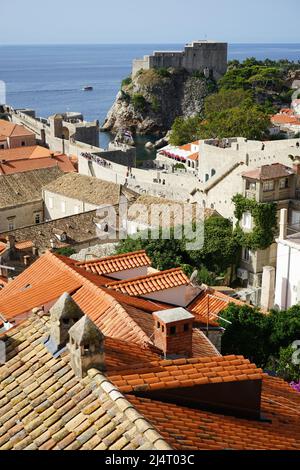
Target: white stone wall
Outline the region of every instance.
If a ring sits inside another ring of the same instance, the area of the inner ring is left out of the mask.
[[[67,197],[63,195],[59,194],[46,190],[43,191],[43,196],[45,208],[45,220],[53,220],[62,218],[80,213],[86,212],[97,209],[97,205],[86,203],[84,201]]]
[[[35,214],[40,214],[40,222],[43,222],[43,218],[44,212],[43,207],[43,203],[42,199],[33,203],[23,204],[15,207],[0,209],[0,233],[5,232],[9,230],[9,219],[13,219],[12,220],[14,224],[14,229],[22,227],[29,226],[35,224]]]
[[[300,302],[300,244],[298,247],[286,241],[279,240],[278,243],[277,266],[276,279],[275,306],[280,309],[286,309]]]

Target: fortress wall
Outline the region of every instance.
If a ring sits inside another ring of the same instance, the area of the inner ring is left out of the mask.
[[[183,66],[183,53],[179,52],[155,52],[153,56],[150,56],[150,68],[182,68]]]
[[[171,51],[157,51],[152,54],[154,55],[146,56],[142,59],[133,60],[133,76],[141,69],[147,70],[153,68],[185,68],[188,72],[203,71],[207,68],[213,72],[215,78],[218,79],[226,73],[227,67],[228,46],[227,43],[222,43],[203,41],[197,41],[186,46],[183,52]]]
[[[133,61],[132,76],[134,77],[139,71],[143,69],[145,70],[149,70],[150,66],[149,65],[149,55],[147,58],[147,56],[143,59],[136,59]]]
[[[183,62],[183,67],[190,72],[197,70],[203,71],[206,67],[213,71],[215,78],[218,78],[225,74],[227,69],[227,55],[228,47],[226,43],[194,43],[193,46],[187,46],[185,50]]]

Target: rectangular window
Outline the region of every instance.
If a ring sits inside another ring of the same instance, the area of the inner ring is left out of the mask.
[[[266,182],[263,184],[263,190],[264,192],[273,191],[274,189],[274,182],[275,181],[271,180]]]
[[[247,180],[246,185],[246,189],[251,191],[255,191],[256,189],[256,183],[254,182],[250,182],[252,181]]]
[[[66,213],[66,203],[67,202],[63,201],[61,203],[61,211],[62,213]]]
[[[49,208],[52,209],[53,209],[54,204],[53,203],[53,197],[49,197],[48,200]]]
[[[252,217],[250,212],[247,212],[243,214],[243,222],[242,222],[244,230],[245,229],[251,229],[252,227]]]
[[[283,178],[285,179],[281,179],[280,182],[280,189],[287,189],[289,186],[289,179],[287,178]]]
[[[41,215],[40,213],[36,213],[35,216],[35,224],[40,224],[41,222]]]
[[[8,223],[8,230],[11,231],[15,229],[15,224],[14,220],[9,220]]]
[[[176,327],[174,326],[170,328],[170,334],[172,335],[176,335]]]
[[[242,257],[243,261],[248,262],[248,264],[251,260],[251,251],[247,248],[243,248]]]

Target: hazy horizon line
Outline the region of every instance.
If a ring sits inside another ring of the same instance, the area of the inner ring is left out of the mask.
[[[14,43],[0,44],[0,47],[19,46],[83,46],[94,45],[113,46],[118,45],[118,46],[122,45],[126,46],[135,45],[162,45],[160,44],[172,45],[187,44],[187,42],[166,42],[160,41],[162,42],[151,42],[143,43],[135,42],[123,43],[119,42],[111,43],[100,42],[90,43]],[[228,45],[300,45],[300,42],[228,42]],[[218,42],[227,42],[225,41],[215,41]]]

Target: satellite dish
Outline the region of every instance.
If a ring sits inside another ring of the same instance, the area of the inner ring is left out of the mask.
[[[195,284],[198,285],[198,270],[195,270],[191,276],[190,278],[190,282],[191,284]]]

